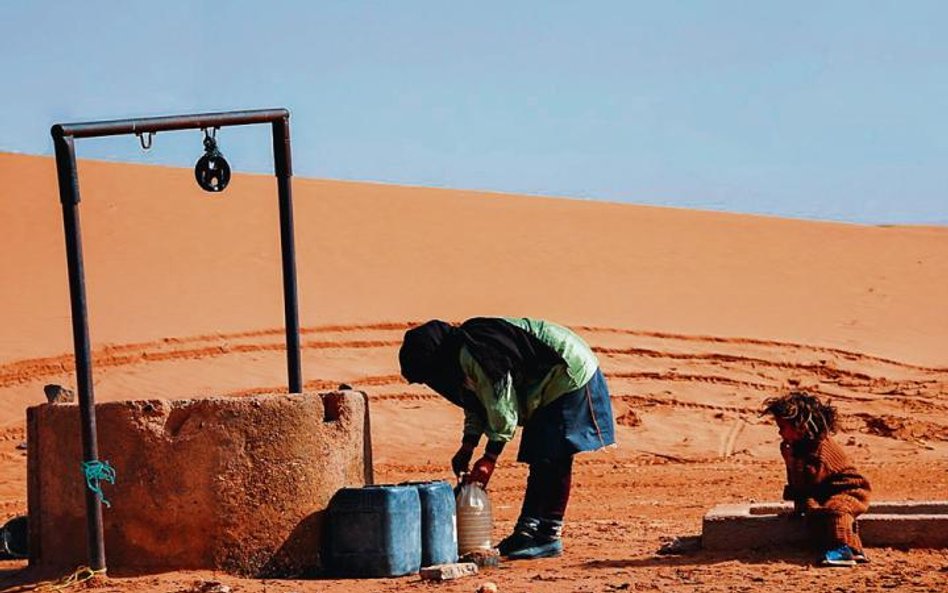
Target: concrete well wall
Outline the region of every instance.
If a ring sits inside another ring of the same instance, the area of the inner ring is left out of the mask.
[[[103,507],[106,559],[110,574],[131,574],[184,569],[211,569],[256,576],[289,576],[320,571],[324,516],[330,499],[339,488],[372,483],[367,399],[362,392],[343,391],[323,394],[284,394],[180,400],[125,401],[96,404],[99,456],[117,471],[117,483],[101,485],[111,507]],[[67,571],[88,562],[79,408],[74,404],[46,404],[28,408],[28,498],[31,565]]]

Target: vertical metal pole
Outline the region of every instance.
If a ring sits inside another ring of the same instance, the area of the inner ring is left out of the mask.
[[[302,382],[296,270],[292,196],[291,186],[292,168],[288,117],[272,122],[275,170],[278,186],[280,219],[285,317],[286,332],[289,393],[302,393]]]
[[[54,141],[65,234],[70,292],[75,360],[81,422],[84,461],[98,460],[94,397],[84,278],[80,225],[78,206],[80,199],[73,137],[64,135],[54,126],[52,133]],[[85,487],[89,565],[95,571],[106,569],[101,503],[97,495]]]

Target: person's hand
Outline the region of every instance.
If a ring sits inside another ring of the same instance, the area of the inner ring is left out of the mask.
[[[467,483],[474,482],[480,483],[485,489],[491,477],[496,465],[496,458],[486,455],[478,460],[474,465],[470,473],[467,477]]]
[[[473,456],[475,445],[471,444],[463,443],[451,460],[451,466],[455,476],[459,476],[468,472],[470,462]]]

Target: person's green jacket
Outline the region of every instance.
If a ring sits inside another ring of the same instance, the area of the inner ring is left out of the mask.
[[[460,349],[460,363],[464,376],[464,388],[472,391],[483,406],[485,414],[484,418],[475,411],[465,409],[464,437],[478,437],[484,433],[490,441],[509,442],[514,436],[518,425],[522,426],[528,421],[536,410],[554,401],[563,395],[583,387],[593,376],[598,368],[598,361],[588,345],[578,336],[568,329],[550,322],[524,318],[502,318],[507,322],[527,331],[559,354],[565,363],[554,366],[539,382],[521,387],[521,393],[516,390],[510,373],[493,384],[465,346]]]

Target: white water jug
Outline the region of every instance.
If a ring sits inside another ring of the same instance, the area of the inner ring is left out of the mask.
[[[492,548],[492,513],[490,501],[487,493],[479,483],[474,482],[461,485],[456,499],[458,534],[458,552],[460,556],[476,550],[488,550]]]

